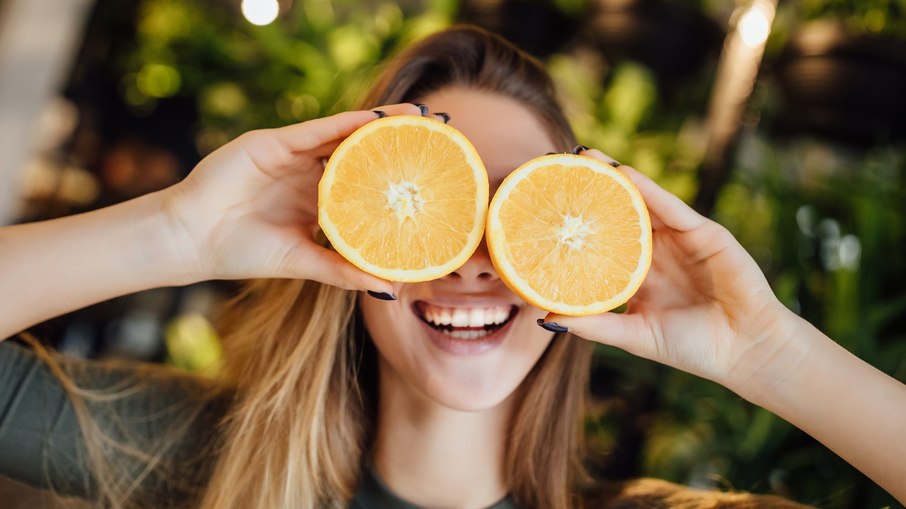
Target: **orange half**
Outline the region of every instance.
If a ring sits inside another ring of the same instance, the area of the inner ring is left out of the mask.
[[[339,145],[327,163],[319,187],[319,224],[335,250],[356,266],[373,275],[393,281],[412,282],[436,279],[452,272],[466,262],[480,244],[486,220],[489,190],[487,173],[475,149],[466,137],[456,129],[432,118],[404,115],[375,120],[358,129]]]
[[[649,213],[638,190],[623,172],[596,159],[570,154],[558,154],[536,158],[519,167],[504,180],[490,204],[486,232],[490,254],[498,274],[511,289],[532,305],[563,315],[590,315],[611,310],[626,302],[638,290],[650,267],[652,252],[652,233]]]

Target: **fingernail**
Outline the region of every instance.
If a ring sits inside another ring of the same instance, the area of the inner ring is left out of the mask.
[[[378,117],[379,118],[383,118],[387,116],[387,115],[384,111],[380,110],[372,110],[372,112],[376,114]]]
[[[546,322],[542,319],[538,318],[537,323],[538,325],[548,331],[556,333],[564,333],[569,331],[568,327],[565,327],[554,322]]]
[[[429,107],[424,104],[415,104],[419,109],[422,116],[426,116],[429,112]]]
[[[557,155],[557,153],[555,152],[548,152],[544,155]]]
[[[616,161],[613,161],[609,163],[612,167],[617,168],[621,166],[621,163],[620,163]]]
[[[387,301],[393,301],[398,300],[396,296],[390,293],[382,292],[376,292],[368,290],[367,294],[377,299]]]
[[[583,145],[577,145],[572,151],[573,154],[580,154],[581,152],[589,150],[589,148]]]
[[[435,113],[435,115],[441,117],[444,123],[447,124],[449,123],[450,119],[451,118],[449,114],[444,112]]]

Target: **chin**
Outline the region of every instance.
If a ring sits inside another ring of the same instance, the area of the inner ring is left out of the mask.
[[[479,412],[494,409],[507,400],[513,395],[520,384],[521,380],[517,382],[510,382],[498,381],[495,385],[493,382],[480,388],[464,387],[460,385],[456,387],[446,384],[442,387],[432,386],[425,387],[424,391],[428,397],[436,403],[448,409],[463,412]]]
[[[508,295],[456,297],[425,295],[390,304],[370,302],[361,302],[366,327],[381,356],[382,382],[396,387],[384,386],[381,390],[402,391],[423,402],[462,412],[478,412],[492,409],[507,401],[516,391],[546,349],[553,335],[537,327],[535,320],[544,313]]]

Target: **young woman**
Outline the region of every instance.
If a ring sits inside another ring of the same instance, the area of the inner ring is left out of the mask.
[[[316,222],[316,192],[324,158],[353,130],[382,115],[438,113],[473,141],[489,172],[492,188],[521,163],[543,153],[569,150],[576,142],[554,98],[552,82],[538,63],[495,35],[462,26],[439,33],[409,48],[387,68],[362,110],[242,136],[206,157],[184,181],[159,192],[89,214],[0,229],[0,337],[7,337],[50,317],[132,291],[213,279],[254,279],[224,314],[223,332],[228,364],[224,378],[212,384],[160,369],[67,362],[8,342],[0,346],[0,472],[66,494],[97,498],[106,506],[234,508],[382,507],[540,508],[664,506],[794,506],[777,498],[699,493],[651,480],[612,486],[585,477],[582,467],[581,422],[592,344],[607,343],[720,383],[808,431],[905,503],[906,388],[847,352],[778,303],[756,264],[725,229],[698,214],[632,168],[620,166],[641,190],[653,216],[655,247],[652,269],[626,313],[577,318],[550,315],[519,300],[497,277],[484,245],[457,271],[434,282],[395,284],[362,273],[322,244]],[[426,306],[450,311],[516,309],[505,325],[474,341],[466,356],[459,340],[431,326],[422,314]],[[585,155],[618,165],[602,152],[577,147]]]

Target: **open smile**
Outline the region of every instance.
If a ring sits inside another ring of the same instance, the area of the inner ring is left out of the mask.
[[[493,334],[503,328],[518,314],[519,308],[514,305],[505,305],[478,307],[452,307],[440,306],[421,301],[417,301],[413,303],[413,311],[421,320],[433,329],[451,338],[462,340],[478,340]]]

